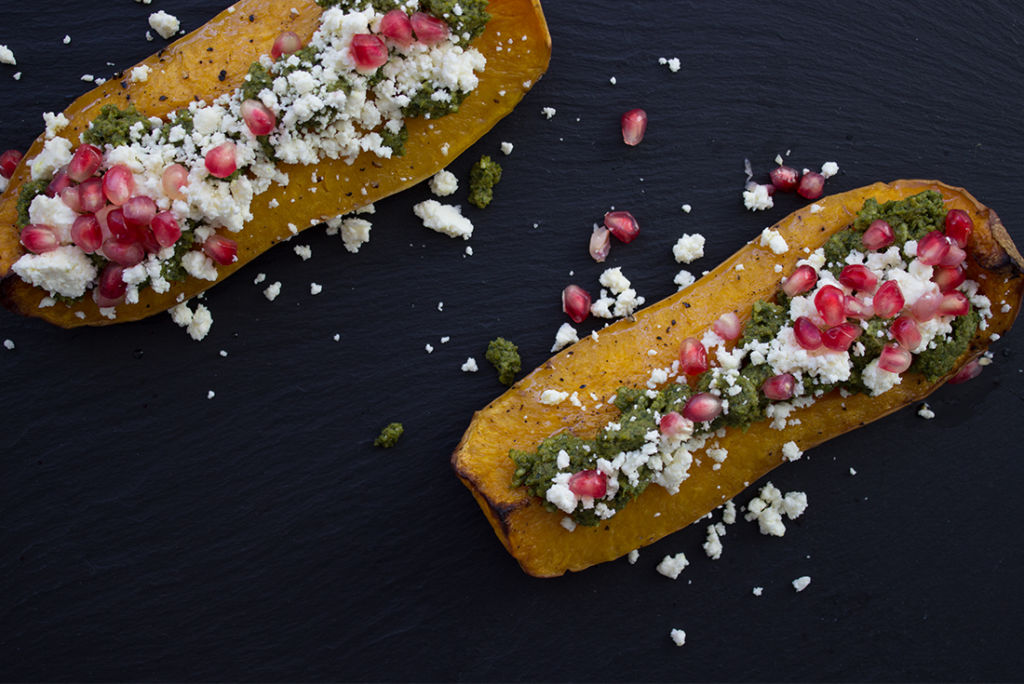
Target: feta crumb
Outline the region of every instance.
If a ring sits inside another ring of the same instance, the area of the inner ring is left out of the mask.
[[[160,35],[163,39],[168,39],[176,33],[180,27],[180,22],[176,17],[162,10],[149,15],[148,22],[150,27]]]
[[[784,444],[782,448],[782,455],[784,460],[792,462],[800,459],[803,454],[803,452],[794,441],[789,441]]]
[[[760,245],[772,249],[770,250],[778,256],[787,252],[789,248],[787,243],[781,234],[777,231],[770,228],[766,228],[761,232]]]
[[[827,179],[837,174],[839,170],[839,167],[837,163],[833,161],[828,161],[823,164],[821,168],[821,175],[826,179]]]
[[[816,214],[822,212],[824,209],[823,205],[815,203],[810,205],[809,209],[811,214]]]
[[[673,556],[666,555],[658,565],[656,569],[661,574],[672,579],[677,579],[679,575],[689,564],[684,552],[681,552]]]
[[[616,77],[614,76],[613,76],[609,78],[609,83],[612,85],[616,85],[617,81]]]
[[[14,341],[8,338],[9,339],[4,339],[3,344],[4,348],[8,350],[15,350],[15,345]]]
[[[722,554],[723,548],[720,538],[719,532],[715,525],[709,525],[707,529],[707,538],[703,545],[703,549],[708,557],[713,560],[719,560]]]
[[[695,276],[686,269],[681,269],[676,275],[672,281],[678,286],[678,290],[681,290],[693,284],[696,280]]]
[[[763,587],[759,586],[755,586],[752,590],[753,595],[758,597],[762,596],[763,592]]]
[[[684,645],[686,638],[686,634],[684,630],[673,628],[670,633],[670,636],[675,645],[680,647]]]
[[[440,171],[431,178],[429,182],[430,189],[433,194],[440,197],[454,194],[458,188],[458,179],[453,173],[445,169]]]
[[[673,247],[673,253],[675,260],[679,263],[690,263],[700,258],[704,255],[705,238],[702,234],[685,234],[679,238]]]
[[[503,154],[507,156],[511,154],[514,147],[512,143],[504,141],[500,142],[500,149]]]
[[[212,390],[208,390],[207,395],[207,399],[213,399],[215,396],[215,392]]]
[[[264,295],[270,302],[274,301],[279,295],[283,286],[280,281],[276,281],[263,290]]]
[[[310,245],[295,245],[293,251],[304,261],[309,260],[312,256],[312,251]]]
[[[801,592],[808,587],[811,581],[811,577],[806,575],[798,578],[792,581],[792,585],[797,592]]]
[[[556,405],[568,398],[569,394],[568,392],[551,389],[547,389],[542,392],[539,400],[542,404],[549,405]]]
[[[688,214],[692,212],[692,206],[689,204],[683,204],[681,207],[682,211]]]
[[[262,272],[257,274],[257,275],[254,279],[254,284],[258,285],[266,280],[266,274]]]
[[[478,372],[478,366],[476,361],[474,357],[467,357],[467,360],[462,364],[461,369],[464,372]]]
[[[551,350],[552,354],[568,345],[579,341],[578,335],[576,329],[568,323],[563,323],[557,331],[555,341]]]
[[[754,186],[749,190],[744,190],[742,194],[744,205],[748,210],[754,211],[771,209],[774,205],[772,196],[767,193],[767,186],[759,184]]]
[[[151,67],[144,65],[140,65],[131,69],[129,73],[129,80],[134,83],[144,83],[148,81],[151,71]]]
[[[414,205],[413,211],[422,221],[424,226],[441,233],[454,237],[461,237],[467,240],[473,233],[473,224],[469,219],[461,215],[461,210],[459,206],[442,204],[434,200],[428,200]]]
[[[849,473],[851,476],[855,476],[857,473],[857,471],[852,467],[849,468]]]
[[[540,111],[546,118],[550,120],[556,113],[556,109],[552,107],[545,107]]]
[[[434,348],[431,344],[427,343],[425,346],[425,351],[429,354],[433,352]]]
[[[323,288],[321,284],[314,282],[310,282],[310,295],[317,295],[322,292]]]
[[[12,50],[6,45],[0,44],[0,63],[11,65],[15,65],[17,64],[15,56]]]
[[[927,403],[922,403],[918,411],[917,410],[917,415],[925,419],[929,420],[934,418],[935,414]]]
[[[637,562],[639,555],[638,549],[634,549],[629,552],[627,557],[629,564],[633,565]]]
[[[51,112],[46,112],[42,115],[46,129],[45,134],[46,139],[54,138],[59,132],[69,125],[69,121],[62,112],[55,114]]]

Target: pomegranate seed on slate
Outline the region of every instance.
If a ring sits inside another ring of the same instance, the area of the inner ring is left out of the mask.
[[[631,213],[626,211],[613,211],[605,213],[604,220],[604,224],[615,237],[624,243],[628,243],[637,237],[639,230],[638,223]]]
[[[646,130],[648,118],[644,109],[637,108],[628,111],[621,116],[621,129],[624,142],[630,146],[636,146],[643,140]]]
[[[796,169],[791,166],[780,165],[770,171],[769,175],[772,183],[775,189],[786,192],[795,190],[798,184],[799,179],[799,175]]]
[[[576,323],[580,323],[584,321],[590,313],[591,297],[587,291],[577,285],[571,284],[562,291],[562,307],[564,312]]]
[[[800,178],[797,189],[797,193],[806,199],[811,200],[817,199],[822,195],[825,179],[820,173],[809,171]]]

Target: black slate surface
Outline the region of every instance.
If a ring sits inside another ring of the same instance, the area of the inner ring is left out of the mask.
[[[318,227],[293,242],[312,246],[314,259],[303,263],[287,245],[273,250],[207,295],[215,323],[207,340],[195,344],[163,314],[136,324],[68,332],[0,310],[0,336],[17,345],[0,351],[0,454],[0,678],[15,680],[351,680],[761,680],[1015,679],[1020,677],[1021,459],[1024,338],[1018,329],[994,346],[995,362],[977,380],[933,394],[934,421],[923,421],[912,408],[813,450],[769,477],[780,489],[807,491],[810,507],[781,540],[761,536],[750,522],[730,526],[721,561],[703,557],[704,527],[696,525],[643,550],[635,567],[622,560],[552,581],[527,578],[501,547],[447,462],[470,417],[503,389],[482,360],[487,340],[502,334],[519,343],[528,369],[544,361],[560,323],[559,292],[571,280],[595,290],[601,269],[585,252],[591,225],[611,206],[632,210],[643,228],[634,244],[615,244],[608,265],[620,266],[649,302],[674,292],[671,246],[684,231],[707,235],[706,255],[692,270],[709,269],[801,203],[784,196],[770,212],[751,214],[740,204],[745,157],[762,180],[779,152],[799,168],[836,160],[842,172],[827,183],[830,193],[899,177],[937,178],[967,188],[998,211],[1018,243],[1024,242],[1021,7],[1011,2],[726,3],[550,0],[545,7],[555,46],[550,71],[516,111],[450,166],[464,182],[470,163],[507,140],[515,144],[491,209],[466,209],[477,230],[468,244],[420,227],[410,207],[430,194],[423,186],[378,204],[371,241],[355,256]],[[0,66],[0,148],[25,148],[42,129],[41,112],[61,109],[87,88],[80,74],[111,75],[165,44],[145,41],[149,11],[167,9],[190,31],[225,6],[210,0],[5,4],[0,40],[15,50],[18,67]],[[648,138],[634,150],[620,143],[617,117],[637,105],[650,112]],[[653,570],[661,556],[683,550],[693,563],[674,583]],[[391,452],[371,447],[377,430],[392,419],[404,422],[407,434]],[[262,271],[285,287],[271,304],[252,280]],[[467,355],[482,361],[477,375],[459,372]],[[797,595],[789,582],[806,573],[813,583]],[[689,634],[681,650],[668,637],[676,626]],[[681,59],[678,74],[658,63],[658,57]]]

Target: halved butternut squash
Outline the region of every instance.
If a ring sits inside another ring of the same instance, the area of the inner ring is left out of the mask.
[[[231,235],[238,243],[238,261],[219,268],[217,282],[190,278],[174,283],[170,291],[160,295],[150,288],[143,291],[137,304],[118,304],[116,320],[107,320],[89,296],[71,306],[61,304],[41,309],[37,306],[47,293],[26,283],[11,273],[11,266],[25,252],[19,242],[16,205],[20,185],[31,178],[27,163],[20,164],[0,202],[0,299],[13,310],[68,328],[137,320],[175,306],[180,294],[189,299],[236,271],[270,247],[290,236],[289,223],[301,229],[409,188],[438,172],[509,113],[544,73],[550,60],[551,41],[539,0],[489,0],[488,11],[492,17],[484,33],[472,43],[488,60],[477,87],[454,114],[434,120],[407,119],[409,136],[404,156],[381,159],[365,153],[351,166],[341,160],[325,159],[314,167],[281,167],[295,179],[309,179],[314,171],[322,180],[313,194],[306,183],[294,182],[285,187],[274,185],[252,207],[254,217],[241,233]],[[208,102],[241,86],[250,64],[269,51],[276,36],[287,29],[308,40],[316,28],[322,10],[314,0],[296,0],[286,3],[269,0],[241,0],[198,29],[140,63],[153,69],[146,83],[111,80],[77,99],[64,113],[71,123],[61,134],[75,142],[105,104],[134,105],[145,115],[162,117],[200,96]],[[32,160],[41,150],[45,139],[40,135],[24,157]],[[275,209],[267,206],[273,199],[279,200]]]
[[[808,206],[772,226],[784,237],[790,249],[780,256],[753,240],[694,285],[600,331],[596,340],[589,336],[550,359],[476,414],[451,459],[456,473],[473,494],[503,545],[529,574],[548,578],[610,560],[657,540],[697,520],[782,463],[782,445],[792,439],[803,451],[924,398],[985,349],[993,334],[1005,334],[1018,313],[1024,293],[1024,262],[996,214],[963,190],[934,181],[902,180],[887,184],[880,183],[818,200],[823,210],[813,214]],[[877,397],[857,394],[842,398],[836,391],[791,414],[803,422],[780,431],[755,422],[747,431],[730,428],[718,442],[730,454],[716,471],[710,457],[695,465],[675,496],[658,486],[648,487],[636,500],[596,527],[577,526],[571,533],[560,525],[564,514],[548,512],[541,500],[512,485],[514,468],[509,449],[534,450],[542,440],[567,428],[581,438],[591,438],[619,412],[605,401],[621,386],[642,387],[654,369],[669,366],[677,357],[680,341],[689,336],[700,337],[721,314],[732,311],[745,318],[756,300],[772,298],[780,279],[773,266],[780,264],[784,273],[791,273],[805,246],[813,250],[851,223],[867,198],[874,197],[880,202],[902,198],[930,189],[939,190],[948,209],[961,208],[969,213],[976,227],[968,247],[967,277],[980,283],[980,291],[992,301],[992,315],[985,330],[980,330],[947,376],[931,383],[922,376],[907,372],[900,385]],[[583,412],[567,401],[553,407],[539,401],[542,391],[551,389],[601,397]]]

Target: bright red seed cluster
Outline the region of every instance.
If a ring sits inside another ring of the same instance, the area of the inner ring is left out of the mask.
[[[822,195],[825,182],[825,177],[820,173],[812,171],[806,171],[801,175],[795,168],[785,165],[777,165],[769,174],[771,182],[770,191],[775,190],[786,192],[796,191],[799,195],[809,200],[815,200]]]

